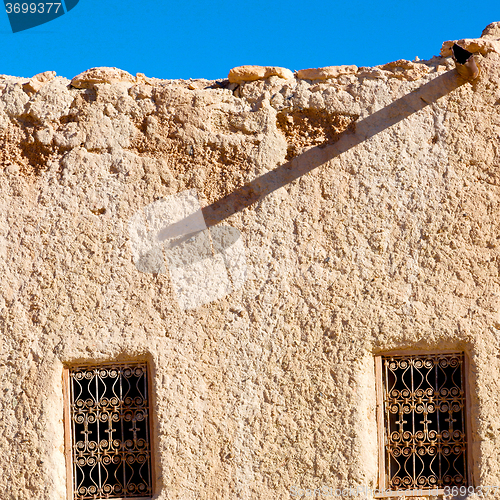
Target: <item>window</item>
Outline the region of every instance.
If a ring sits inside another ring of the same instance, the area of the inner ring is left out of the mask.
[[[101,499],[129,499],[150,498],[152,494],[151,477],[151,460],[149,416],[148,375],[146,362],[135,364],[110,364],[95,366],[80,366],[65,370],[67,397],[65,422],[68,471],[68,484],[72,500]]]
[[[377,392],[379,436],[379,489],[395,491],[405,490],[405,495],[411,494],[412,489],[417,496],[419,490],[447,490],[453,487],[466,487],[471,482],[468,476],[467,427],[465,368],[466,358],[463,353],[441,353],[437,354],[399,355],[384,355],[376,357]]]

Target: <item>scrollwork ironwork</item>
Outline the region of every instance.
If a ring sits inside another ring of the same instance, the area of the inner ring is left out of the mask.
[[[385,417],[385,443],[386,471],[389,489],[396,490],[419,489],[431,489],[467,485],[466,464],[467,443],[466,439],[464,373],[464,355],[460,353],[395,356],[383,356],[383,401]]]
[[[126,498],[148,498],[152,495],[151,480],[151,463],[148,398],[147,364],[101,365],[97,367],[78,367],[70,370],[70,414],[72,430],[72,452],[74,500]]]

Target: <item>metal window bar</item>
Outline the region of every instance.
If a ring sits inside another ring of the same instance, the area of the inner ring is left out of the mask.
[[[69,370],[70,409],[72,448],[73,500],[122,499],[137,499],[150,498],[152,494],[149,415],[148,380],[147,363],[136,364],[111,364],[107,365],[76,367]]]
[[[447,486],[467,486],[467,450],[465,416],[465,386],[464,353],[447,353],[445,354],[402,355],[382,356],[384,426],[385,430],[385,453],[386,483],[389,490],[441,489]]]

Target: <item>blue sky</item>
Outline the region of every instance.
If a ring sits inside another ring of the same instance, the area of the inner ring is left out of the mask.
[[[12,33],[7,15],[2,9],[0,13],[0,73],[28,77],[43,71],[54,70],[60,75],[70,78],[88,68],[98,66],[115,66],[135,74],[139,72],[159,78],[225,78],[232,67],[247,64],[283,66],[295,70],[312,67],[346,64],[371,66],[402,58],[413,60],[415,56],[426,59],[438,54],[442,42],[449,39],[478,37],[489,22],[500,21],[500,0],[490,0],[474,2],[459,0],[454,2],[422,1],[378,1],[350,0],[345,2],[264,0],[244,2],[221,0],[201,1],[189,0],[150,2],[80,0],[76,7],[64,15],[48,23],[22,32]]]

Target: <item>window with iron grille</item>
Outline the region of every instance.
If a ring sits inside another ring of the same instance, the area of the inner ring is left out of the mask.
[[[437,354],[399,355],[385,355],[376,357],[379,436],[380,487],[386,490],[442,490],[448,487],[463,487],[469,484],[467,460],[467,422],[465,380],[465,353],[441,353]]]
[[[102,499],[140,499],[152,497],[151,474],[151,459],[149,415],[148,375],[146,362],[134,364],[110,364],[95,366],[83,366],[71,368],[66,371],[68,406],[66,410],[66,426],[68,462],[68,475],[72,480],[70,486],[73,500]]]

